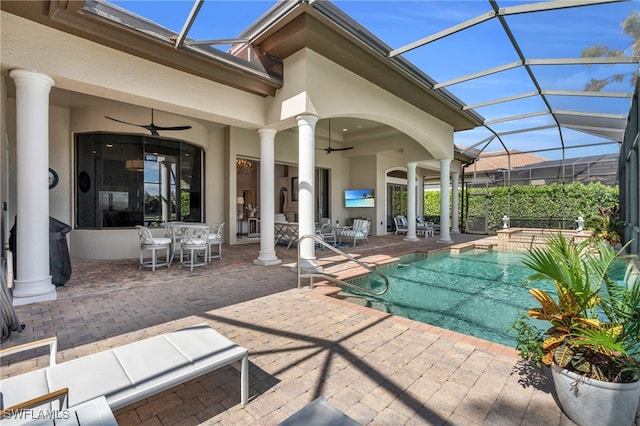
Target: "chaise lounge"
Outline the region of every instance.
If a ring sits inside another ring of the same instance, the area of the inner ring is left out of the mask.
[[[0,357],[41,346],[50,346],[50,366],[0,380],[0,409],[9,409],[21,403],[64,388],[68,389],[68,408],[73,407],[96,398],[105,397],[111,410],[115,410],[222,367],[233,364],[240,369],[241,377],[241,404],[246,404],[248,400],[248,350],[234,343],[204,323],[67,361],[60,364],[56,363],[57,342],[56,337],[1,350]],[[41,410],[56,409],[48,406],[40,406]]]

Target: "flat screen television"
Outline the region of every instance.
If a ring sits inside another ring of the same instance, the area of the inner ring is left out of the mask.
[[[345,207],[349,208],[368,207],[375,207],[374,189],[346,189],[345,192]]]

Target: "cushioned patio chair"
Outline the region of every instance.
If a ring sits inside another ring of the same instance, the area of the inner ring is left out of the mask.
[[[209,228],[207,225],[191,225],[184,227],[184,235],[181,241],[180,268],[184,265],[189,266],[191,272],[195,266],[203,266],[207,267],[208,262],[209,240],[208,242]]]
[[[165,266],[169,267],[171,263],[171,253],[172,239],[164,237],[154,237],[149,228],[141,225],[136,226],[140,240],[140,258],[139,269],[146,267],[151,267],[153,272],[159,266]],[[159,250],[165,250],[166,253],[164,261],[159,261],[158,254]],[[145,251],[151,251],[151,260],[145,260]]]
[[[353,239],[353,246],[355,246],[358,240],[365,240],[368,244],[368,234],[370,226],[370,221],[366,219],[355,219],[352,226],[343,228],[340,232],[340,239],[339,241],[341,245],[343,238]]]
[[[422,235],[426,237],[433,236],[434,236],[434,227],[432,222],[424,222],[424,221],[422,217],[418,217],[417,220],[416,232],[418,235]]]
[[[394,217],[395,231],[395,236],[399,233],[407,234],[408,230],[408,223],[406,217],[403,215],[398,215]]]

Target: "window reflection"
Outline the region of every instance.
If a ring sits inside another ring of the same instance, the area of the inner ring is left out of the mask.
[[[129,227],[141,224],[152,226],[173,220],[202,221],[202,181],[202,151],[197,147],[178,141],[146,136],[97,133],[76,135],[77,168],[78,173],[77,210],[77,227],[94,228]]]

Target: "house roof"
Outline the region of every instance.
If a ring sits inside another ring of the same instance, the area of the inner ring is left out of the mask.
[[[547,161],[547,159],[543,157],[528,153],[521,152],[517,150],[511,150],[509,154],[499,151],[481,153],[474,164],[475,165],[471,168],[476,171],[505,170],[512,169],[538,163]]]

